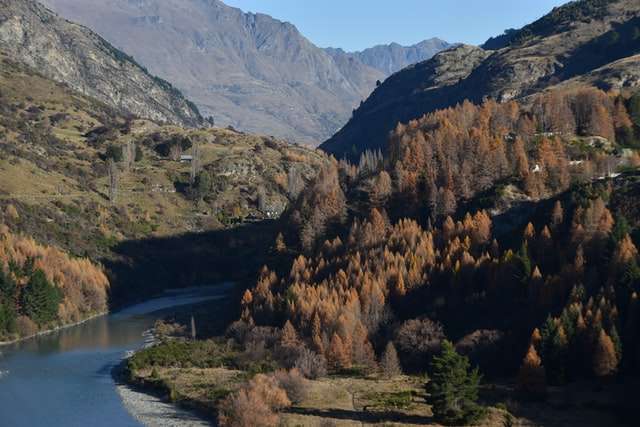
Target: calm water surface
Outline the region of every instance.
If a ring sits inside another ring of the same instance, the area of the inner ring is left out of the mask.
[[[0,348],[0,427],[7,427],[81,427],[124,427],[141,425],[126,411],[117,392],[111,371],[129,351],[140,348],[145,342],[144,334],[160,316],[172,307],[197,303],[210,299],[223,298],[230,285],[169,292],[162,297],[126,309],[121,312],[89,321],[81,325],[5,347]]]

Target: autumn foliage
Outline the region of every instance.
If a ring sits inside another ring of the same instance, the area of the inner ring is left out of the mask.
[[[286,391],[279,386],[277,378],[259,373],[245,386],[227,398],[221,405],[218,420],[220,425],[230,427],[276,427],[279,422],[278,410],[290,406],[291,402],[287,396]]]
[[[633,226],[626,225],[618,199],[626,194],[606,179],[617,161],[605,144],[615,144],[622,128],[635,126],[628,116],[626,98],[592,89],[542,94],[525,106],[512,102],[501,104],[488,100],[478,107],[467,102],[397,127],[391,136],[386,158],[377,153],[364,153],[358,166],[336,161],[322,171],[320,178],[304,191],[285,218],[300,242],[287,247],[288,254],[300,249],[288,264],[262,268],[256,283],[242,298],[242,322],[250,328],[271,327],[280,331],[283,346],[302,348],[307,360],[324,360],[331,371],[362,369],[395,374],[400,361],[406,371],[423,371],[449,338],[473,360],[485,345],[496,370],[516,374],[521,392],[534,397],[543,396],[547,384],[554,385],[581,378],[611,376],[628,366],[640,366],[640,352],[634,342],[638,337],[640,269]],[[489,197],[507,189],[530,204],[507,220],[494,217]]]
[[[19,314],[24,309],[18,304],[26,299],[20,296],[29,289],[28,285],[34,281],[33,277],[42,271],[45,280],[59,290],[61,297],[60,303],[56,311],[56,319],[61,323],[66,323],[78,321],[90,315],[103,312],[107,309],[107,294],[109,283],[107,278],[102,269],[87,259],[79,258],[73,258],[57,248],[38,244],[33,239],[12,234],[6,227],[2,226],[0,230],[0,268],[4,273],[5,278],[17,284],[13,301],[0,301],[3,305],[16,304],[12,308]],[[26,324],[26,320],[21,321]]]

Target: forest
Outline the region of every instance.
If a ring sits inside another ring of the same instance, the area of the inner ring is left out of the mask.
[[[313,378],[318,372],[361,373],[400,369],[408,373],[425,373],[449,365],[449,372],[467,372],[461,389],[477,395],[478,373],[472,373],[460,353],[489,378],[518,377],[518,390],[524,398],[544,398],[547,385],[562,385],[579,380],[602,381],[635,372],[640,361],[638,342],[638,294],[640,284],[638,214],[635,198],[639,183],[635,169],[640,163],[636,150],[640,137],[640,94],[606,93],[592,87],[578,90],[547,92],[525,104],[488,101],[479,106],[467,102],[397,127],[391,135],[387,152],[365,152],[357,166],[338,160],[326,166],[286,213],[274,248],[284,260],[262,269],[256,284],[242,295],[242,316],[227,332],[245,351],[271,355],[284,368],[296,368]],[[516,194],[527,209],[521,210],[498,207],[507,194]],[[445,408],[440,421],[454,423],[473,419],[449,414]]]

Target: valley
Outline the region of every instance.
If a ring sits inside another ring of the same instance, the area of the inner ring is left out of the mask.
[[[634,0],[577,0],[558,7],[524,27],[490,38],[483,45],[450,44],[436,37],[408,47],[395,43],[354,51],[317,47],[290,23],[227,6],[219,0],[110,0],[103,2],[68,0],[0,0],[0,345],[0,424],[21,426],[70,425],[226,426],[233,427],[402,425],[555,426],[634,425],[639,366],[640,220],[640,5]]]

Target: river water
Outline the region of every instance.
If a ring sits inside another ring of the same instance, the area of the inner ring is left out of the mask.
[[[76,326],[0,348],[0,427],[127,427],[140,425],[126,410],[119,396],[111,371],[132,350],[138,349],[145,344],[144,332],[149,330],[155,321],[173,307],[195,304],[208,300],[224,298],[231,285],[220,286],[167,292],[160,297],[113,314],[94,319]]]

